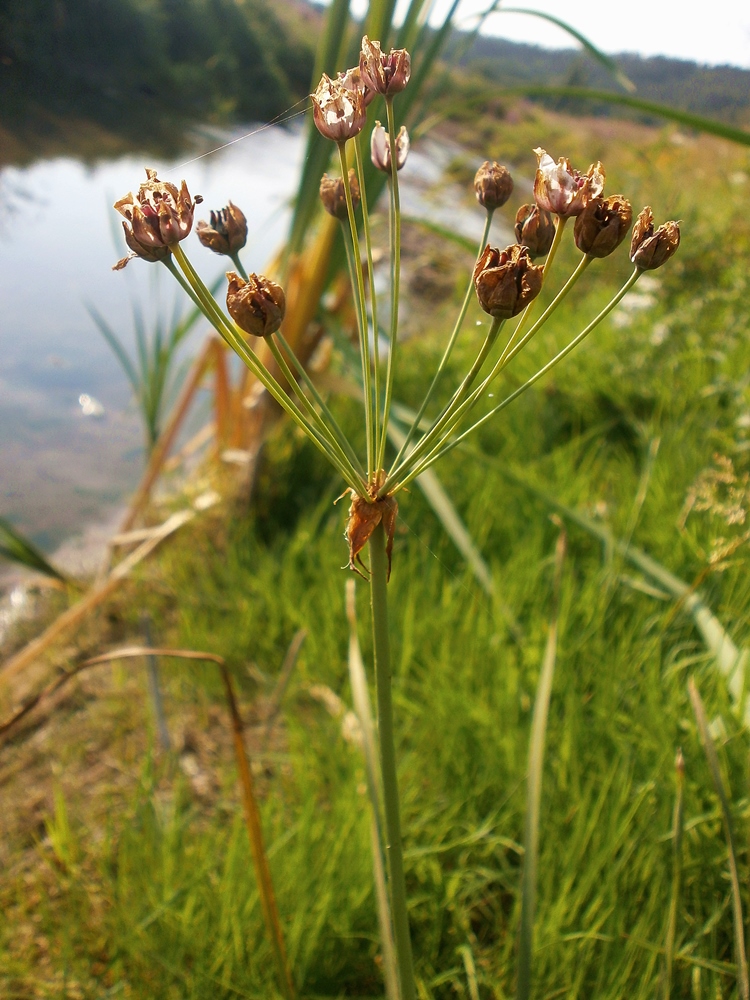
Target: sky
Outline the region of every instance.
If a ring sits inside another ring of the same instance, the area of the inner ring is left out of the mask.
[[[728,64],[750,69],[750,0],[618,0],[575,0],[504,0],[504,5],[545,12],[567,22],[607,53],[634,52],[645,56],[665,55],[713,65]],[[507,12],[493,14],[488,19],[483,30],[518,42],[525,42],[551,48],[569,48],[576,44],[563,30],[539,18]],[[493,0],[462,0],[457,12],[458,26],[473,27],[476,23],[476,16],[488,8]],[[435,0],[432,21],[438,21],[450,7],[451,0]],[[365,0],[356,0],[352,7],[366,8]]]

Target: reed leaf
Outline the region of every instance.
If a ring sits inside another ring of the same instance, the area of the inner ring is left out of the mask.
[[[535,702],[530,734],[526,816],[524,832],[524,858],[521,882],[521,909],[518,963],[517,1000],[529,1000],[531,993],[531,982],[534,920],[536,904],[540,804],[547,723],[557,652],[560,584],[566,547],[566,537],[563,530],[558,537],[555,554],[555,572],[553,592],[553,606],[548,635]]]
[[[737,853],[730,810],[729,797],[721,772],[717,751],[710,733],[704,705],[694,680],[691,676],[688,683],[689,693],[700,737],[706,756],[715,790],[720,802],[727,841],[731,885],[738,987],[742,1000],[750,1000],[750,987],[744,937],[744,925],[737,860]]]
[[[68,578],[55,568],[35,546],[15,529],[11,525],[6,519],[0,517],[0,557],[41,573],[64,584],[69,584]]]
[[[671,995],[674,953],[682,875],[682,841],[684,828],[684,759],[680,748],[675,759],[676,786],[676,795],[674,808],[672,837],[673,843],[673,875],[668,924],[665,946],[665,1000],[670,1000]]]

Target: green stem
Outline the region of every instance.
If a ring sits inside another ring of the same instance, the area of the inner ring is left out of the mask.
[[[384,467],[388,425],[393,387],[394,366],[398,334],[400,286],[401,228],[401,215],[397,160],[395,123],[393,111],[393,96],[385,96],[391,158],[390,209],[392,239],[391,250],[391,269],[392,273],[391,292],[390,345],[387,368],[381,439],[377,459],[378,470]]]
[[[681,885],[682,867],[682,842],[684,826],[684,759],[680,748],[677,754],[675,765],[677,786],[673,817],[673,874],[667,933],[665,945],[665,1000],[671,1000],[671,994],[674,953]]]
[[[472,270],[465,295],[452,333],[426,395],[408,432],[407,436],[394,461],[394,467],[398,467],[420,425],[422,418],[431,399],[441,376],[451,355],[456,341],[463,324],[474,289],[474,279]],[[483,232],[479,244],[477,259],[481,254],[487,242],[494,210],[488,210]]]
[[[355,138],[355,153],[357,172],[359,182],[362,214],[363,220],[363,232],[367,256],[370,293],[373,339],[374,398],[373,449],[375,454],[379,438],[380,386],[379,331],[377,316],[377,305],[375,288],[370,221],[367,201],[364,170],[361,146],[361,134]]]
[[[248,275],[243,265],[240,260],[238,252],[230,255],[230,257],[234,264],[238,272],[242,278],[246,281],[248,280]]]
[[[209,321],[276,401],[295,421],[319,449],[337,468],[349,486],[357,492],[361,492],[361,483],[356,476],[352,477],[348,469],[341,466],[336,455],[332,452],[331,448],[266,368],[256,354],[245,342],[222,312],[186,256],[179,243],[171,245],[171,250],[200,303],[200,308]]]
[[[588,256],[584,256],[575,270],[558,294],[542,315],[518,342],[513,344],[520,328],[516,328],[502,353],[489,373],[471,394],[453,413],[450,419],[441,427],[443,440],[478,402],[491,384],[500,373],[531,339],[570,292],[580,277],[594,259]]]
[[[427,432],[423,436],[415,447],[404,458],[398,466],[392,468],[380,490],[380,496],[393,491],[393,482],[411,466],[434,445],[442,430],[461,406],[492,348],[505,321],[493,317],[486,338],[474,363],[449,402]]]
[[[359,301],[360,329],[360,344],[365,406],[365,413],[367,448],[367,460],[368,476],[374,476],[375,447],[372,434],[373,426],[371,377],[369,351],[369,337],[367,319],[365,288],[358,234],[348,173],[348,167],[345,148],[346,143],[342,142],[338,144],[339,155],[351,232],[356,280],[356,289]]]
[[[295,391],[303,406],[310,416],[320,435],[333,450],[337,457],[337,463],[340,468],[346,468],[351,476],[357,477],[358,474],[350,459],[336,438],[331,428],[321,416],[301,389],[282,352],[271,336],[265,339],[270,351],[287,381],[291,391]]]
[[[178,270],[174,263],[173,257],[171,254],[161,262],[165,265],[170,272],[193,302],[198,309],[205,314],[203,307],[199,299],[191,287]]]
[[[320,407],[323,415],[326,419],[331,430],[354,467],[362,478],[366,481],[366,474],[363,469],[357,455],[337,421],[317,389],[304,366],[300,361],[280,330],[275,335],[281,345],[291,359],[294,367]]]
[[[546,282],[547,277],[560,245],[567,220],[566,218],[556,217],[556,224],[555,235],[543,267],[543,277]],[[530,317],[537,300],[535,298],[524,311],[511,338],[511,342],[515,341],[522,333]]]
[[[448,453],[468,436],[511,403],[548,372],[587,337],[600,322],[612,311],[644,271],[636,268],[631,276],[614,297],[592,322],[549,362],[505,399],[458,436],[437,446],[428,456],[401,481],[390,486],[390,493],[402,488],[436,461]]]
[[[415,1000],[416,994],[406,897],[394,737],[392,695],[392,679],[388,625],[387,592],[387,563],[385,530],[381,521],[376,527],[370,539],[371,602],[378,711],[378,728],[386,833],[385,849],[388,867],[395,943],[402,1000]]]

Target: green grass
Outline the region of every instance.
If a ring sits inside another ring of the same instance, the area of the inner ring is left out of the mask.
[[[650,149],[611,148],[612,190],[649,187],[656,212],[685,219],[683,245],[671,266],[659,272],[655,303],[623,328],[608,319],[587,344],[479,436],[480,457],[457,451],[435,468],[493,572],[494,604],[463,564],[418,489],[402,496],[390,594],[393,617],[394,690],[410,912],[421,997],[504,997],[514,995],[529,732],[550,617],[557,529],[545,504],[503,474],[515,470],[568,505],[602,513],[613,529],[690,582],[706,567],[702,554],[718,527],[702,514],[691,515],[684,534],[676,527],[688,488],[716,451],[732,456],[739,471],[748,467],[749,353],[748,223],[741,211],[743,189],[727,179],[748,161],[705,139],[687,149],[652,134]],[[663,996],[663,964],[673,876],[674,757],[680,745],[686,760],[681,882],[671,996],[736,997],[730,884],[722,817],[687,696],[687,677],[695,675],[710,719],[721,716],[717,749],[731,799],[744,908],[748,912],[748,737],[689,616],[624,581],[635,572],[573,525],[562,579],[557,659],[547,732],[541,810],[532,996],[607,1000]],[[160,758],[139,668],[102,675],[95,702],[79,696],[56,738],[56,783],[46,807],[47,826],[5,836],[13,860],[0,886],[0,997],[268,997],[276,995],[236,782],[220,678],[213,668],[163,663],[165,706],[176,742],[196,758],[211,787],[203,795],[172,759]],[[112,608],[109,627],[121,636],[136,635],[144,604],[152,611],[158,643],[213,651],[228,658],[248,716],[269,689],[297,628],[309,631],[284,707],[284,729],[264,749],[258,729],[249,740],[262,767],[263,819],[288,949],[301,997],[382,997],[367,797],[361,752],[343,738],[341,724],[310,697],[308,686],[326,683],[349,705],[343,504],[331,505],[342,488],[316,452],[289,426],[270,442],[254,513],[226,509],[223,521],[212,514],[144,570],[139,586]],[[510,387],[606,300],[627,267],[622,249],[606,278],[594,280],[594,267],[507,379]],[[738,646],[750,639],[750,559],[741,547],[723,572],[707,576],[700,588]],[[395,398],[412,406],[437,348],[427,339],[412,342]],[[661,440],[640,514],[633,509],[651,442]],[[472,349],[473,316],[452,366],[453,380]],[[347,426],[356,418],[353,404],[336,401],[337,416]],[[23,763],[32,741],[4,750]],[[574,261],[569,249],[559,257],[559,280]],[[365,587],[359,587],[360,622],[368,621]],[[510,628],[502,607],[511,608],[523,636]],[[372,646],[364,626],[360,636],[368,665]],[[23,790],[6,777],[9,798]]]

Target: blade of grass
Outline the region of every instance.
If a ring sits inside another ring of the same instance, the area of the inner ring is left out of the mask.
[[[681,749],[679,749],[675,761],[676,783],[676,795],[673,818],[673,875],[668,924],[665,946],[665,1000],[670,1000],[671,996],[675,940],[682,873],[682,841],[684,829],[684,778],[685,764]]]
[[[264,844],[260,812],[255,794],[252,773],[244,740],[243,726],[230,675],[224,662],[220,666],[232,722],[235,751],[240,776],[246,820],[261,903],[276,962],[279,985],[286,1000],[294,1000],[295,994],[276,902],[273,884]]]
[[[722,776],[717,752],[708,727],[708,723],[703,702],[692,676],[688,683],[688,689],[701,741],[705,752],[716,794],[720,800],[728,848],[728,855],[731,883],[738,987],[742,1000],[750,1000],[750,987],[744,938],[744,925],[736,849],[728,793]]]
[[[4,558],[34,570],[65,584],[71,582],[60,571],[56,569],[34,545],[20,534],[6,519],[0,517],[0,558]]]
[[[546,729],[556,660],[561,576],[566,548],[566,534],[561,530],[555,550],[555,573],[553,589],[553,606],[550,625],[534,707],[529,748],[528,791],[524,837],[524,857],[521,884],[521,909],[518,963],[517,1000],[529,1000],[531,993],[531,982],[533,943],[533,931],[536,901],[539,834],[539,821]]]
[[[348,657],[349,674],[355,711],[360,723],[368,791],[371,804],[371,838],[375,887],[381,942],[387,1000],[400,1000],[400,991],[393,935],[393,926],[386,881],[384,858],[376,740],[365,669],[358,638],[356,611],[356,582],[351,578],[346,585],[346,607],[350,630]]]

